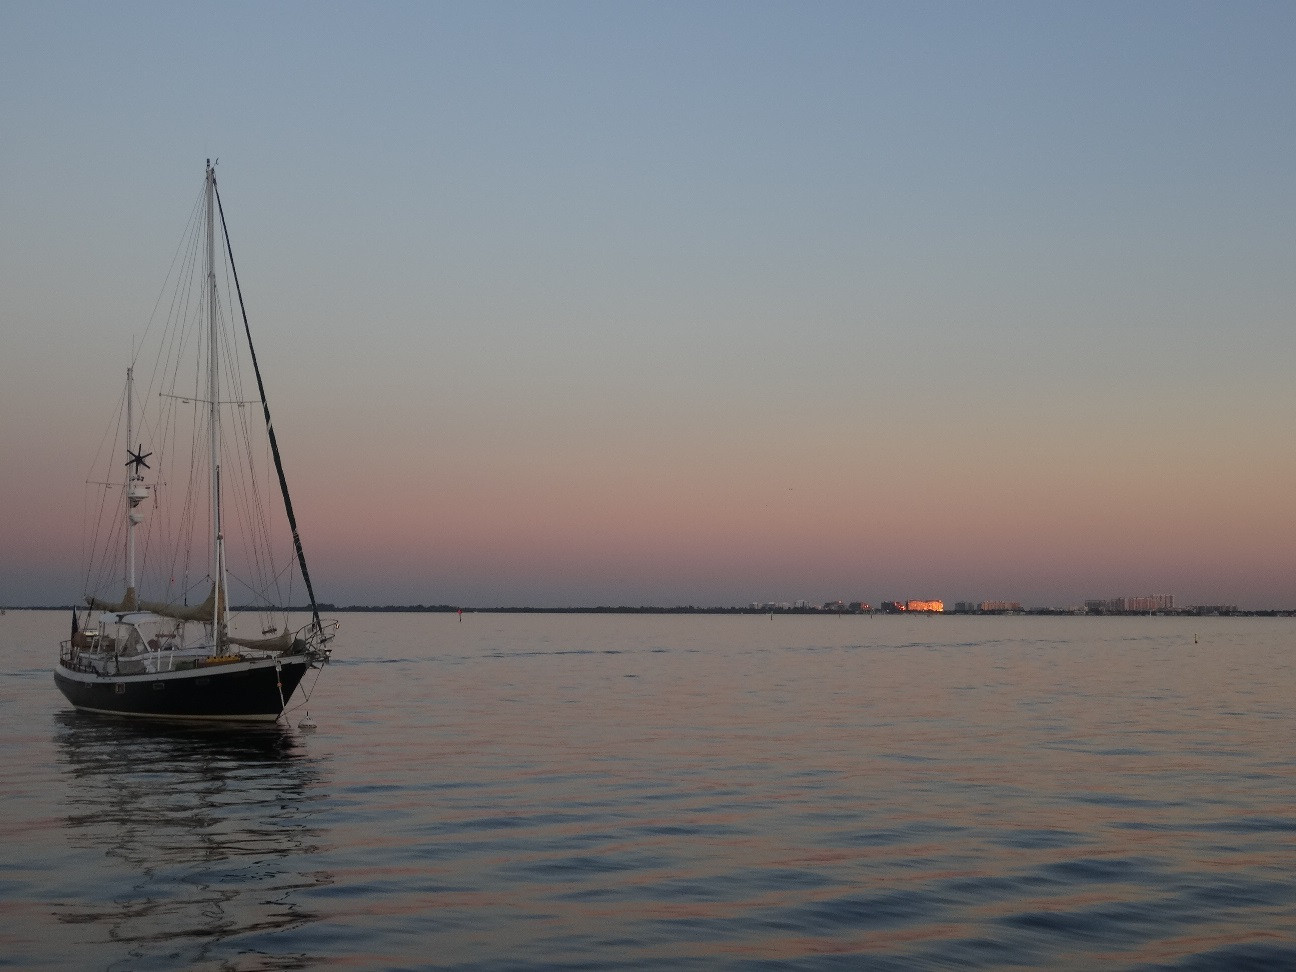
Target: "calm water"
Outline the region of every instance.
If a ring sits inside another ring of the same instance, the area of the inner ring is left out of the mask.
[[[1296,968],[1296,621],[1257,619],[834,618],[377,615],[344,615],[337,661],[322,673],[308,707],[318,729],[143,731],[69,710],[47,667],[68,620],[62,613],[11,612],[0,619],[4,679],[0,679],[0,965],[121,969],[408,968],[528,969],[537,968]]]

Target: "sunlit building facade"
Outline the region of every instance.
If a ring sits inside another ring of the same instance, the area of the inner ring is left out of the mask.
[[[882,602],[882,611],[889,613],[944,613],[944,605],[942,600],[920,600],[912,599],[904,601],[888,601]]]

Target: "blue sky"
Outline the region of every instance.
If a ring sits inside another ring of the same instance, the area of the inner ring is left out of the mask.
[[[1293,606],[1291,514],[1296,217],[1293,183],[1296,7],[1278,3],[908,3],[16,4],[0,8],[0,264],[4,269],[0,503],[28,513],[0,526],[0,602],[62,602],[76,597],[80,487],[103,405],[115,397],[130,340],[149,313],[209,157],[219,157],[222,191],[321,585],[328,600],[483,604],[664,603],[925,596],[1066,605],[1088,597],[1168,591],[1185,601]]]

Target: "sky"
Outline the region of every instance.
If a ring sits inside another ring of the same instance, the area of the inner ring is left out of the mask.
[[[1091,598],[1170,592],[1179,603],[1296,608],[1296,395],[1291,377],[1296,355],[1296,5],[1279,2],[915,2],[15,3],[0,8],[0,604],[69,604],[82,594],[83,483],[141,322],[149,317],[209,158],[214,159],[317,593],[331,603],[489,606],[664,605],[929,598],[1067,607]]]

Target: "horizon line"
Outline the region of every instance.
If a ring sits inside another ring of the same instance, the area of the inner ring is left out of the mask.
[[[1027,615],[1100,617],[1179,616],[1192,617],[1215,616],[1296,616],[1296,608],[1243,608],[1221,605],[1199,605],[1147,611],[1089,610],[1082,607],[1025,607],[1018,609],[970,610],[918,610],[890,611],[878,609],[856,610],[823,606],[781,607],[760,606],[630,605],[564,606],[560,607],[436,605],[416,604],[399,605],[357,604],[340,606],[326,601],[316,605],[317,610],[341,613],[467,613],[598,614],[745,614],[900,616],[1018,616]],[[83,605],[63,604],[59,605],[0,605],[0,611],[87,611]],[[293,605],[270,612],[307,613],[312,610],[311,605]],[[234,606],[232,612],[265,611],[265,606]]]

